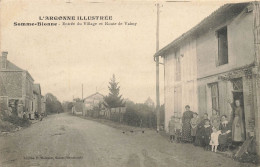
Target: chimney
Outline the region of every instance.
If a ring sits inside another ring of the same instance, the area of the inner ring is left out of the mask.
[[[4,51],[3,50],[2,55],[1,60],[2,58],[1,63],[2,63],[1,66],[2,69],[6,69],[7,67],[7,58],[8,52]]]

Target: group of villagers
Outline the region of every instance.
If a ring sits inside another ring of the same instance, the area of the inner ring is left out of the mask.
[[[240,101],[237,99],[232,107],[233,109],[233,114],[231,123],[228,119],[227,115],[223,115],[219,116],[218,112],[216,110],[212,110],[212,115],[209,119],[207,112],[199,116],[198,113],[191,111],[189,105],[185,105],[185,111],[181,117],[176,114],[172,116],[168,126],[169,130],[170,138],[170,142],[185,143],[192,143],[196,146],[202,147],[206,150],[210,150],[215,152],[220,151],[226,151],[229,146],[233,144],[240,145],[245,141],[245,134],[243,116],[243,110],[240,105]]]

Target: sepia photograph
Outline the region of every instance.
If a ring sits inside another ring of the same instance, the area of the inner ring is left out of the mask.
[[[106,0],[0,0],[0,167],[256,167],[260,166],[260,1],[232,0],[197,1],[193,0]]]

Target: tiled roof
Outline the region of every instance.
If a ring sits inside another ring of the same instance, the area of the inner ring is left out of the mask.
[[[1,65],[2,67],[2,56],[0,56],[0,71],[25,71],[28,75],[29,76],[30,76],[33,81],[34,79],[33,78],[28,71],[24,70],[21,68],[17,66],[13,63],[8,60],[7,61],[7,65],[6,69],[2,69]]]
[[[104,97],[104,95],[103,95],[98,92],[97,92],[83,99],[85,100],[93,97],[94,96],[98,95]]]
[[[195,37],[195,38],[204,33],[205,33],[218,26],[225,23],[227,21],[232,19],[241,13],[251,2],[246,2],[248,3],[242,3],[226,4],[221,7],[204,19],[198,24],[194,27],[176,39],[174,40],[166,46],[158,51],[154,56],[164,56],[171,49],[180,47],[185,41]]]
[[[34,92],[39,95],[41,95],[41,89],[40,84],[34,84],[33,87],[33,92]]]
[[[16,71],[25,71],[8,60],[7,61],[7,66],[6,70],[8,70],[11,71],[9,70]],[[0,71],[2,67],[2,56],[0,56]]]

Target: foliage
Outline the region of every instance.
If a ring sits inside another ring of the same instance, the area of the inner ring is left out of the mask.
[[[124,117],[123,119],[125,123],[132,126],[136,126],[152,128],[156,127],[156,114],[153,107],[148,106],[147,104],[139,103],[136,104],[130,101],[126,103],[126,112],[124,113]]]
[[[73,103],[71,102],[63,102],[62,105],[63,111],[66,112],[71,112],[73,105]]]
[[[104,97],[104,103],[105,101],[104,105],[109,108],[113,108],[126,106],[124,105],[126,104],[122,101],[125,99],[122,99],[122,95],[120,95],[120,89],[119,82],[116,82],[116,79],[114,73],[113,76],[110,81],[109,84],[108,88],[109,90],[109,95]]]
[[[0,118],[0,131],[3,132],[7,132],[14,131],[16,127],[16,126],[9,122],[5,121],[2,121]]]
[[[49,114],[54,113],[58,113],[63,112],[63,109],[60,101],[58,101],[58,100],[53,94],[49,93],[47,93],[46,96],[46,112]]]
[[[26,127],[30,126],[31,122],[30,123],[29,119],[21,118],[13,114],[10,116],[5,116],[3,119],[3,121],[6,121],[12,123],[12,124],[17,126]]]
[[[78,98],[74,98],[73,101],[78,102],[82,102],[82,99]]]

